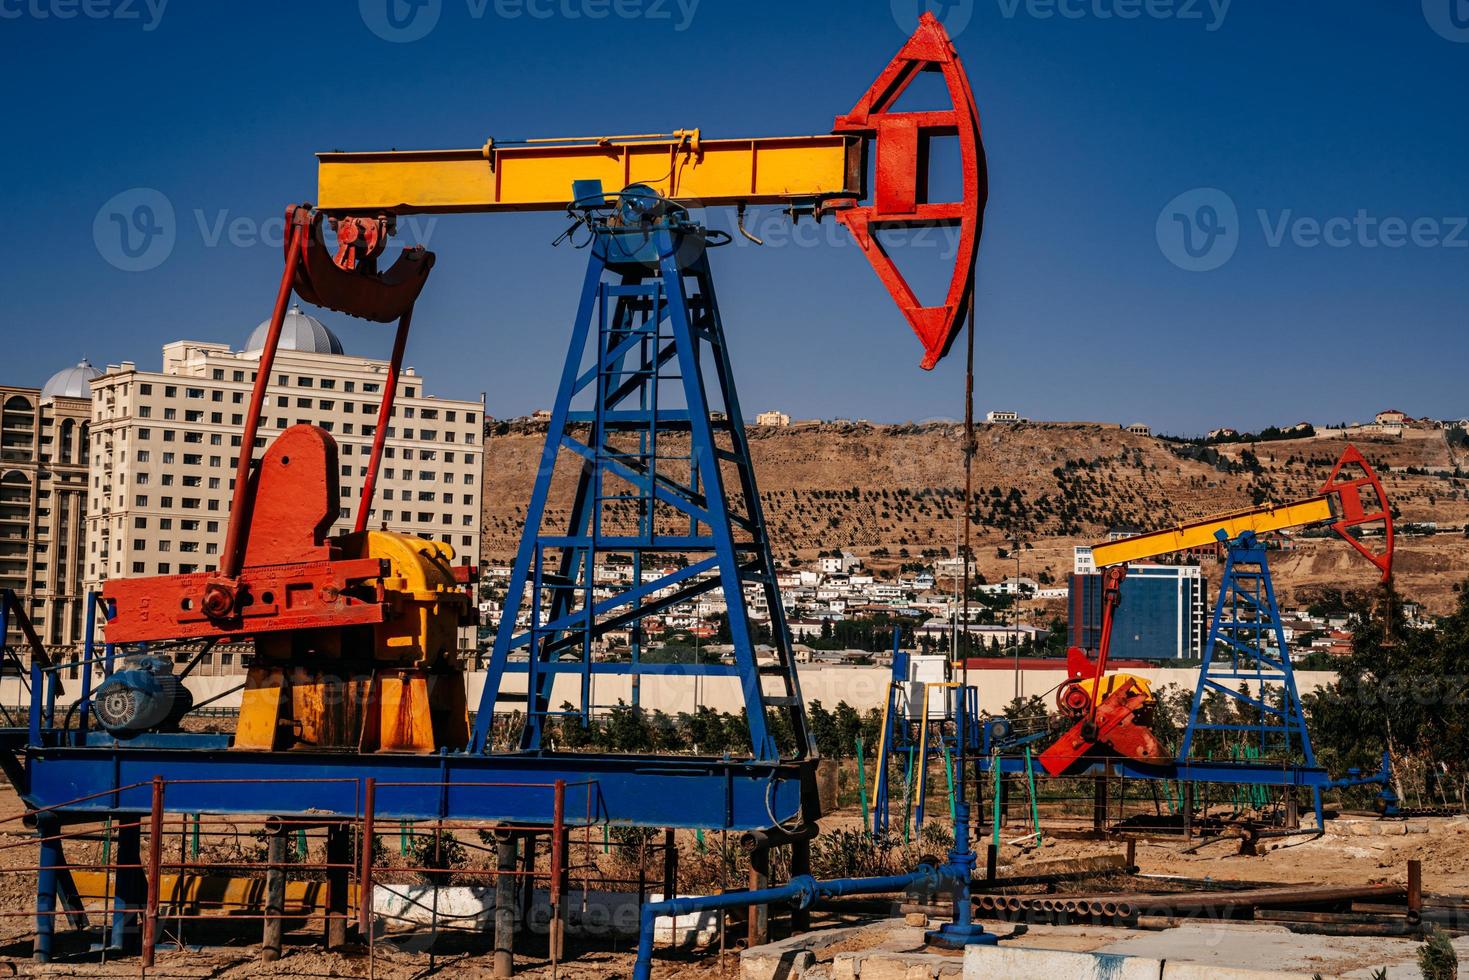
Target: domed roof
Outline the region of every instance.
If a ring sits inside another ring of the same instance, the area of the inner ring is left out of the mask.
[[[319,320],[303,312],[298,305],[293,305],[285,315],[282,326],[279,349],[324,354],[344,354],[343,346],[337,336]],[[245,353],[258,352],[263,349],[271,322],[267,319],[254,329],[246,342],[244,349]]]
[[[84,358],[77,365],[65,368],[51,376],[42,388],[41,395],[42,400],[58,397],[90,399],[92,394],[90,386],[92,379],[101,376],[103,372],[93,366]]]

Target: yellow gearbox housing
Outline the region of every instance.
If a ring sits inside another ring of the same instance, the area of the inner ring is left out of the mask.
[[[421,753],[462,748],[468,741],[467,702],[463,672],[457,653],[459,627],[472,623],[471,600],[455,573],[453,547],[441,542],[387,531],[363,531],[334,539],[334,551],[344,559],[371,558],[383,561],[383,577],[361,583],[359,599],[385,603],[385,620],[372,626],[308,630],[259,636],[256,656],[248,671],[233,747],[240,750],[323,749]]]
[[[470,600],[453,572],[454,549],[443,542],[387,531],[367,531],[344,536],[340,541],[345,557],[386,559],[389,572],[380,580],[391,611],[384,622],[374,627],[374,656],[378,661],[408,666],[431,667],[453,660],[457,646],[457,629],[469,622]]]

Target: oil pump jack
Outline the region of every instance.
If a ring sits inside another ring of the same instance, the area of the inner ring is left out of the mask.
[[[1358,449],[1348,444],[1317,495],[1285,504],[1270,504],[1095,545],[1091,554],[1102,575],[1102,612],[1099,646],[1095,660],[1077,646],[1068,651],[1068,679],[1057,689],[1057,707],[1072,726],[1038,757],[1043,767],[1054,776],[1073,772],[1104,756],[1147,767],[1176,766],[1186,774],[1199,732],[1224,731],[1252,742],[1260,757],[1315,770],[1316,763],[1296,684],[1266,554],[1265,534],[1328,526],[1377,569],[1384,584],[1391,580],[1394,534],[1391,510],[1381,481]],[[1147,680],[1131,674],[1106,672],[1129,563],[1211,545],[1225,548],[1224,571],[1186,729],[1177,758],[1170,758],[1150,729],[1155,699]],[[1233,700],[1258,719],[1252,723],[1212,722],[1201,716],[1201,707],[1211,691]],[[1281,694],[1277,704],[1264,693],[1267,683],[1279,686]],[[1312,781],[1318,805],[1321,782]],[[1375,526],[1381,536],[1363,535]],[[1239,682],[1254,686],[1242,693]]]
[[[849,230],[923,346],[922,368],[929,369],[948,351],[973,301],[974,271],[987,189],[978,113],[964,68],[940,22],[926,13],[895,57],[827,135],[710,140],[698,128],[651,135],[487,141],[473,149],[319,154],[318,203],[288,208],[284,268],[241,440],[228,531],[217,571],[109,581],[106,589],[109,643],[252,640],[255,647],[232,751],[320,750],[487,753],[497,701],[525,700],[524,753],[555,753],[546,735],[556,681],[570,676],[581,696],[575,713],[585,720],[596,708],[595,679],[602,675],[694,674],[731,678],[743,693],[752,758],[764,765],[811,759],[803,710],[708,256],[729,235],[700,226],[686,207],[782,206],[794,220],[835,220]],[[368,526],[415,302],[435,265],[434,253],[411,246],[388,266],[385,249],[404,213],[567,211],[591,248],[572,337],[475,726],[471,732],[455,631],[471,617],[465,570],[448,546]],[[255,460],[261,414],[285,310],[293,293],[303,301],[397,328],[353,532],[327,537],[339,504],[335,439],[314,425],[288,428]],[[735,664],[669,665],[641,657],[641,619],[715,589],[723,589],[735,642]],[[954,228],[958,248],[947,290],[933,306],[919,301],[881,239],[889,228]],[[134,671],[105,682],[97,697],[116,709],[102,721],[117,735],[147,729],[171,686]],[[932,200],[928,173],[934,140],[956,137],[962,191],[955,200]],[[764,595],[779,668],[764,680],[755,663],[746,590]],[[571,523],[555,530],[542,525],[558,458],[578,474]],[[898,112],[893,106],[921,72],[942,77],[948,108]],[[610,555],[631,559],[636,581],[608,598],[593,586],[594,568]],[[594,659],[591,644],[611,631],[631,629],[631,663]],[[766,715],[785,712],[797,744],[779,747]],[[502,681],[526,674],[523,695]],[[613,512],[637,516],[617,526]]]

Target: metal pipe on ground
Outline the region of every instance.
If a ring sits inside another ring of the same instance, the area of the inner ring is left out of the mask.
[[[1176,911],[1198,911],[1224,909],[1241,909],[1278,906],[1287,907],[1343,903],[1359,900],[1395,901],[1406,899],[1406,890],[1403,885],[1384,884],[1355,886],[1295,886],[1197,894],[1134,894],[1074,897],[1078,903],[1114,902],[1127,904],[1142,914],[1158,915]]]
[[[1469,928],[1469,911],[1463,908],[1432,905],[1426,905],[1416,913],[1421,920],[1445,925]],[[1352,902],[1350,912],[1357,913],[1399,915],[1403,914],[1403,907],[1389,904],[1360,902]],[[1410,909],[1408,913],[1410,919],[1414,914]]]
[[[1311,887],[1302,883],[1273,882],[1250,880],[1201,878],[1185,876],[1150,873],[1137,873],[1132,876],[1143,881],[1164,882],[1188,888],[1209,891],[1239,891],[1251,889],[1291,887]]]
[[[1096,857],[1049,862],[1045,865],[1032,868],[1029,874],[990,878],[974,878],[971,883],[971,890],[993,891],[1022,886],[1048,884],[1119,874],[1125,874],[1136,870],[1125,854],[1115,854]]]
[[[1423,924],[1409,920],[1405,915],[1383,915],[1311,912],[1300,910],[1260,910],[1255,914],[1254,921],[1265,923],[1284,925],[1293,932],[1305,934],[1337,936],[1415,936],[1423,934]]]

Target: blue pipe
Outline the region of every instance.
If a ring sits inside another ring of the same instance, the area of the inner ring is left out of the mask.
[[[784,885],[761,889],[694,897],[676,898],[641,906],[638,952],[632,980],[650,980],[655,921],[658,917],[724,910],[789,901],[797,908],[804,909],[817,900],[848,895],[871,894],[904,891],[919,884],[936,891],[942,878],[952,877],[950,866],[938,869],[926,864],[907,874],[864,878],[847,878],[820,882],[808,875],[799,876]]]

